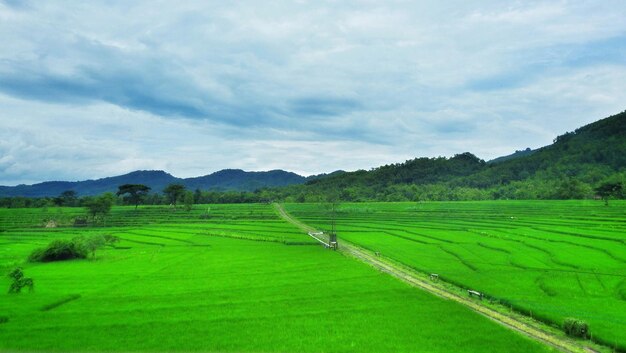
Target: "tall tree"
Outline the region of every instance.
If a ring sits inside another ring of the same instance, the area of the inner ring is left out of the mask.
[[[602,184],[595,189],[596,194],[602,198],[605,202],[605,205],[609,206],[608,205],[609,198],[613,197],[617,197],[621,194],[623,187],[621,182],[611,183],[607,182]]]
[[[167,197],[169,202],[176,208],[177,201],[181,198],[185,191],[185,186],[181,184],[172,183],[165,187],[166,188],[162,191],[165,193]]]
[[[92,218],[95,222],[97,216],[106,217],[104,216],[108,215],[114,202],[115,196],[111,193],[106,193],[99,196],[87,199],[84,204]]]
[[[125,184],[119,186],[116,194],[119,196],[125,195],[124,200],[131,203],[135,205],[135,209],[137,209],[139,203],[140,203],[144,200],[151,188],[145,185],[141,184]]]

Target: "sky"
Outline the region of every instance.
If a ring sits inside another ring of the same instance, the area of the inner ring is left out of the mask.
[[[50,180],[82,180],[118,175],[137,170],[164,170],[178,177],[199,176],[230,167],[253,171],[283,169],[306,175],[343,170],[366,169],[419,157],[451,156],[468,151],[487,161],[520,149],[547,146],[558,135],[626,109],[626,5],[623,0],[587,1],[322,1],[40,1],[0,0],[0,185],[30,184]]]

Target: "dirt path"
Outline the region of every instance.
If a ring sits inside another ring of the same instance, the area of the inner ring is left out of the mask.
[[[564,352],[581,353],[590,351],[590,347],[584,347],[573,341],[550,333],[548,327],[540,327],[544,324],[537,322],[532,324],[522,321],[515,317],[487,307],[471,299],[459,295],[422,278],[423,275],[377,256],[368,251],[346,241],[342,239],[339,244],[339,251],[344,254],[360,260],[413,286],[418,287],[440,297],[460,303],[480,314],[504,326],[517,331],[527,336]],[[309,226],[293,217],[285,211],[282,205],[274,204],[277,211],[282,218],[305,232],[316,232],[315,228]]]

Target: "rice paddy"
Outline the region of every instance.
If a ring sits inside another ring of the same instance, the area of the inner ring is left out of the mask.
[[[35,292],[0,295],[0,351],[127,352],[152,351],[259,352],[546,352],[552,349],[530,340],[450,301],[446,301],[409,286],[364,264],[318,246],[316,242],[279,218],[271,205],[205,205],[188,212],[161,207],[116,207],[101,227],[72,227],[72,219],[85,211],[77,208],[39,209],[0,209],[0,272],[7,273],[16,266],[22,266],[26,275],[35,279]],[[26,263],[25,259],[33,249],[48,244],[51,240],[91,234],[111,234],[121,239],[114,247],[97,251],[95,258],[47,263]],[[0,288],[9,288],[9,278],[0,277]],[[44,228],[53,218],[57,227]]]
[[[616,200],[607,208],[601,201],[495,201],[487,202],[366,203],[338,205],[335,220],[339,241],[346,240],[425,273],[436,273],[444,280],[466,288],[482,292],[492,299],[556,326],[561,324],[565,318],[572,317],[588,321],[594,339],[611,347],[626,349],[626,203]],[[330,229],[333,216],[325,204],[289,204],[284,207],[301,221],[321,229]]]

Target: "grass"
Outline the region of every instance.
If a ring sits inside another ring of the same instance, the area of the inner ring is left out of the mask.
[[[575,317],[589,322],[594,340],[626,351],[626,301],[624,296],[626,277],[626,203],[616,201],[608,208],[598,201],[496,201],[490,202],[368,203],[340,205],[335,223],[340,237],[425,273],[437,273],[445,280],[466,288],[478,290],[507,305],[554,325],[560,325],[565,317]],[[324,229],[329,229],[330,215],[323,204],[289,204],[286,209],[305,223]]]
[[[312,240],[278,218],[270,205],[211,205],[212,217],[204,221],[198,217],[204,210],[170,212],[167,208],[148,207],[135,211],[126,207],[115,207],[107,227],[87,228],[42,228],[40,218],[45,211],[28,209],[0,210],[1,223],[0,271],[5,272],[17,264],[23,265],[26,275],[35,279],[36,292],[16,295],[0,294],[0,332],[0,351],[143,351],[296,352],[544,352],[552,349],[529,340],[455,303],[443,300],[411,287],[354,260],[313,245]],[[22,263],[29,251],[54,239],[89,233],[108,233],[122,238],[117,248],[100,251],[94,259],[38,264]],[[81,213],[79,209],[61,209],[64,215]],[[8,278],[0,278],[0,288],[8,288]]]

